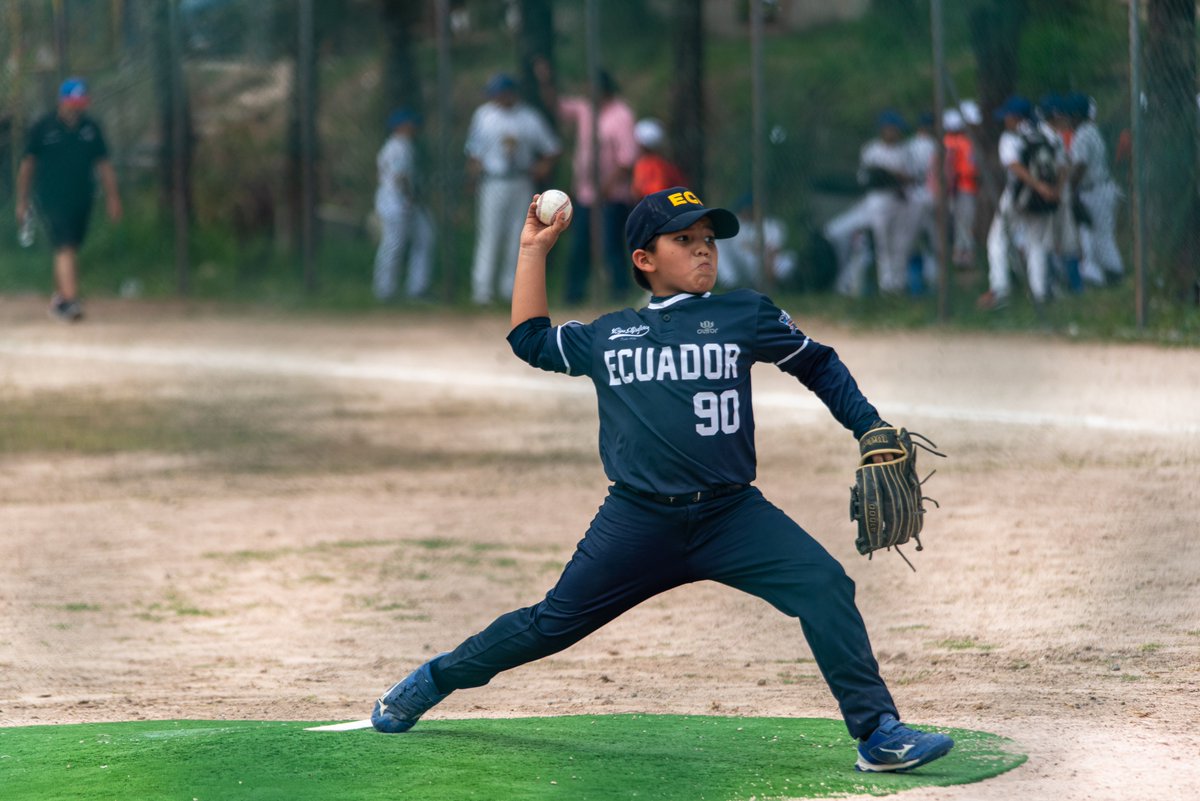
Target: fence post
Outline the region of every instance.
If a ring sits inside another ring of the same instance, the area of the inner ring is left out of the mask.
[[[186,178],[185,161],[188,149],[184,99],[184,78],[181,27],[179,17],[179,0],[168,0],[168,23],[170,64],[169,75],[171,90],[171,149],[172,201],[174,228],[174,255],[178,293],[183,297],[190,293],[189,239],[190,233],[185,182]]]
[[[950,270],[947,244],[948,210],[945,165],[945,132],[943,126],[943,112],[945,105],[945,87],[944,83],[945,65],[943,10],[941,0],[931,0],[931,33],[933,53],[934,97],[934,126],[936,145],[933,168],[936,176],[936,236],[935,251],[938,263],[937,309],[939,322],[947,322],[950,317]]]
[[[751,167],[752,210],[756,241],[755,254],[759,267],[758,288],[770,292],[774,287],[774,276],[773,265],[767,263],[764,224],[764,142],[765,136],[763,88],[763,0],[750,0],[752,111]]]
[[[1144,330],[1147,324],[1146,277],[1146,251],[1143,179],[1144,161],[1143,157],[1144,139],[1142,108],[1143,87],[1142,78],[1140,27],[1140,0],[1129,0],[1130,65],[1131,69],[1131,134],[1132,138],[1131,155],[1131,211],[1133,231],[1133,246],[1135,305],[1135,319],[1137,329]]]

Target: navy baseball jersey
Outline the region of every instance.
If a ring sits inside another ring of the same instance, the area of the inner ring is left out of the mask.
[[[84,114],[73,128],[54,113],[49,113],[37,121],[29,131],[25,153],[38,159],[35,174],[35,192],[42,207],[73,208],[92,205],[94,191],[94,165],[108,157],[108,149],[99,125],[91,118]]]
[[[821,399],[837,419],[858,438],[880,419],[832,348],[808,338],[788,315],[764,295],[750,289],[722,294],[681,294],[652,300],[644,309],[611,312],[588,324],[573,321],[552,327],[549,318],[535,318],[518,325],[507,337],[515,353],[530,364],[545,370],[592,378],[598,398],[600,455],[608,479],[639,491],[667,495],[682,495],[724,485],[749,484],[755,477],[756,468],[750,370],[755,362],[769,362],[795,377]]]

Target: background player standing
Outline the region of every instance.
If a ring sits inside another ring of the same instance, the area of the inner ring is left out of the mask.
[[[408,258],[405,291],[409,298],[422,298],[429,289],[434,232],[431,216],[418,199],[417,161],[414,136],[421,118],[409,108],[395,110],[388,118],[389,136],[377,156],[378,185],[375,197],[375,211],[380,223],[380,241],[374,265],[373,290],[376,299],[384,302],[393,298],[397,290],[397,277],[400,261],[407,251]]]
[[[116,177],[100,127],[85,111],[91,103],[85,81],[69,77],[60,87],[56,111],[43,116],[31,127],[17,177],[16,216],[20,225],[31,211],[30,187],[46,226],[54,254],[54,273],[55,289],[50,308],[51,315],[65,321],[78,321],[83,315],[78,289],[78,254],[87,233],[95,191],[95,175],[99,174],[104,190],[108,215],[113,222],[121,219],[122,211]]]
[[[497,290],[506,301],[511,295],[523,217],[521,213],[535,186],[548,176],[561,151],[560,143],[544,117],[533,107],[518,100],[516,80],[502,73],[491,77],[484,90],[487,100],[473,112],[465,145],[468,174],[477,184],[476,241],[472,267],[472,302],[481,305],[491,303]]]
[[[1054,244],[1054,213],[1060,198],[1061,175],[1047,179],[1034,174],[1031,154],[1038,142],[1052,150],[1056,169],[1062,170],[1065,158],[1058,137],[1034,123],[1032,104],[1022,96],[1012,96],[993,113],[1005,126],[998,143],[999,159],[1007,174],[1007,181],[988,233],[989,288],[977,301],[978,308],[992,310],[1006,306],[1010,291],[1009,250],[1015,247],[1024,254],[1029,288],[1035,304],[1043,304],[1049,297],[1049,257]],[[1022,208],[1017,195],[1041,201]]]
[[[591,378],[598,396],[601,459],[613,485],[555,587],[537,604],[505,614],[451,651],[429,661],[387,691],[375,704],[371,721],[379,732],[407,732],[427,710],[456,690],[485,685],[500,672],[561,651],[643,601],[679,585],[708,579],[757,595],[799,622],[852,735],[860,740],[856,768],[868,771],[909,770],[946,754],[954,743],[946,735],[916,731],[903,725],[881,676],[854,598],[854,583],[825,548],[750,485],[756,474],[750,368],[764,360],[793,375],[823,400],[838,421],[858,436],[883,423],[833,350],[805,336],[786,312],[752,289],[713,296],[718,258],[716,240],[737,234],[738,219],[726,209],[706,208],[691,190],[676,187],[646,196],[631,213],[625,230],[636,282],[653,294],[646,308],[611,312],[586,325],[575,321],[550,325],[545,276],[547,255],[568,223],[560,215],[547,227],[528,205],[512,302],[510,345],[519,357],[540,369]]]
[[[900,223],[905,209],[906,189],[911,182],[912,168],[911,153],[903,137],[907,126],[903,118],[896,111],[886,110],[878,118],[878,136],[865,144],[860,154],[858,180],[867,190],[865,196],[856,204],[826,224],[824,234],[835,250],[839,264],[835,288],[841,295],[860,296],[865,289],[866,262],[850,258],[853,241],[862,231],[871,231],[880,293],[896,293],[904,291],[906,281],[905,266],[907,254],[902,252]]]

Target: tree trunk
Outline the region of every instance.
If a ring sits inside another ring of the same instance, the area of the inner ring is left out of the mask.
[[[1016,91],[1019,69],[1018,55],[1022,30],[1027,14],[1026,0],[984,0],[970,13],[969,22],[972,49],[975,56],[979,107],[982,114],[982,132],[980,144],[983,152],[977,154],[990,177],[990,183],[997,192],[1003,189],[1006,178],[998,161],[997,146],[1003,126],[991,113]],[[990,211],[980,208],[980,216],[990,218]],[[993,203],[997,198],[987,198]]]
[[[520,0],[520,28],[518,34],[518,62],[520,71],[519,80],[523,99],[531,105],[542,111],[547,120],[557,128],[557,112],[546,108],[532,67],[536,58],[543,58],[551,65],[552,71],[556,66],[554,50],[553,0]]]
[[[1200,303],[1200,202],[1198,195],[1196,96],[1197,87],[1196,10],[1195,0],[1150,0],[1147,4],[1147,26],[1143,58],[1145,79],[1146,167],[1145,171],[1146,217],[1153,229],[1148,234],[1151,281],[1164,285],[1172,298]]]
[[[425,4],[412,2],[408,0],[379,0],[380,14],[386,44],[381,79],[385,114],[399,107],[406,107],[422,113],[422,96],[420,78],[413,52],[413,31],[420,22]]]
[[[674,57],[674,79],[671,90],[669,129],[679,164],[692,182],[691,189],[703,193],[705,181],[705,143],[704,52],[703,4],[692,0],[675,0],[672,13],[672,41]]]
[[[153,13],[155,81],[159,140],[158,162],[159,208],[166,211],[173,207],[176,157],[182,160],[182,189],[189,220],[194,207],[191,175],[195,140],[190,103],[185,82],[178,80],[184,65],[176,64],[171,41],[178,33],[171,28],[167,4],[155,4]],[[183,107],[184,133],[181,138],[176,136],[174,108],[176,83],[183,91]],[[181,142],[183,152],[178,152],[177,142]]]

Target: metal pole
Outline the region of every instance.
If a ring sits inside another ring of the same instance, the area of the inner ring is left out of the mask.
[[[765,136],[763,88],[763,19],[762,0],[750,0],[751,66],[751,107],[752,111],[751,170],[752,210],[756,241],[756,257],[759,267],[758,285],[765,291],[770,291],[774,285],[774,270],[767,262],[764,223],[764,146]]]
[[[314,85],[313,63],[314,55],[314,15],[313,0],[299,0],[299,12],[298,87],[300,139],[301,227],[301,255],[305,289],[311,292],[316,289],[317,279],[315,268],[315,138]]]
[[[1133,249],[1136,328],[1140,330],[1146,328],[1148,313],[1146,291],[1146,266],[1145,203],[1143,178],[1144,162],[1143,158],[1144,138],[1142,104],[1143,88],[1140,33],[1140,0],[1129,0],[1129,19],[1131,86],[1131,211],[1133,231]]]
[[[597,0],[586,0],[585,45],[589,92],[591,106],[590,135],[592,144],[589,168],[590,181],[594,191],[594,197],[589,210],[589,274],[593,274],[595,265],[604,263],[602,255],[603,198],[600,183],[599,156],[599,125],[600,103],[598,77],[600,59],[598,37],[599,21]],[[603,270],[605,283],[611,290],[611,277]]]
[[[436,103],[437,137],[436,152],[438,181],[435,192],[436,214],[436,224],[445,235],[452,229],[448,200],[451,185],[450,150],[451,111],[450,102],[452,95],[449,25],[450,0],[436,0],[435,7],[436,30],[437,74],[436,82],[438,87]],[[454,249],[456,237],[443,235],[438,238],[437,256],[443,277],[444,297],[446,301],[452,300],[456,280],[455,269],[456,261]]]
[[[936,177],[936,238],[935,249],[938,265],[937,298],[938,319],[943,323],[950,319],[950,275],[947,243],[948,209],[945,163],[946,159],[943,123],[943,111],[945,104],[945,86],[943,78],[945,67],[943,11],[942,0],[931,0],[931,33],[933,53],[934,75],[933,109],[936,146],[933,169]]]
[[[182,297],[190,293],[189,239],[190,233],[185,182],[187,177],[185,165],[187,142],[185,103],[185,84],[183,66],[181,27],[178,12],[179,0],[170,0],[168,6],[171,98],[171,141],[172,199],[174,230],[174,255],[178,292]]]
[[[12,136],[15,145],[16,137],[25,132],[25,109],[23,93],[24,43],[23,23],[20,3],[12,3],[9,8],[10,15],[9,24],[13,37],[13,98],[12,102],[13,114]],[[20,147],[14,146],[10,148],[12,176],[16,177],[22,157]]]
[[[52,7],[55,51],[57,74],[57,78],[60,82],[69,74],[68,53],[68,32],[67,11],[64,0],[53,0]]]

